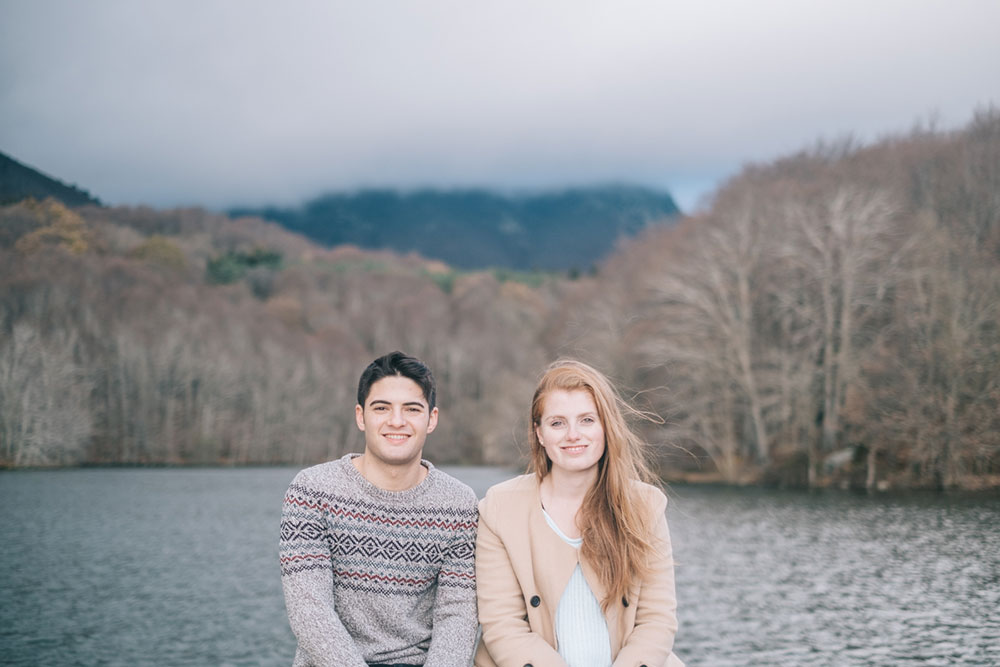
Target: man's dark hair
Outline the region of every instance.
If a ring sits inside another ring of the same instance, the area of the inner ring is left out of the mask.
[[[357,398],[358,404],[364,407],[372,386],[376,382],[388,376],[402,376],[415,382],[421,389],[428,406],[428,410],[433,410],[436,403],[436,384],[432,373],[428,367],[418,359],[398,351],[394,351],[371,362],[362,374],[359,381]]]

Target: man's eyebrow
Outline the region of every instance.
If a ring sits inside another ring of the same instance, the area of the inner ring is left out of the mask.
[[[371,406],[378,404],[381,405],[389,405],[393,404],[389,401],[384,399],[372,399],[368,405]],[[405,406],[413,406],[426,407],[425,403],[421,401],[410,401],[402,403]]]

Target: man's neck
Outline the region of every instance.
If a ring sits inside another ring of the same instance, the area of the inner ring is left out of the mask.
[[[419,485],[426,477],[429,469],[422,465],[419,458],[413,462],[403,465],[389,465],[366,453],[354,458],[350,461],[366,480],[379,488],[389,491],[403,491]]]

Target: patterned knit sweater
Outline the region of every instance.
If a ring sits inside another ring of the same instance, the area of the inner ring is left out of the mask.
[[[399,492],[387,491],[368,482],[352,464],[350,454],[340,459],[305,469],[296,476],[284,497],[279,546],[282,580],[290,625],[299,642],[293,665],[363,667],[366,663],[413,664],[428,667],[469,665],[475,647],[477,628],[474,551],[478,499],[469,487],[424,461],[429,473],[418,486]]]

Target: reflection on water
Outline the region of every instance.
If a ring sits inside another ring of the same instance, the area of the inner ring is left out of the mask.
[[[965,500],[943,497],[872,498],[831,494],[817,495],[683,487],[676,490],[670,520],[678,564],[677,575],[683,627],[678,639],[678,651],[696,665],[891,665],[917,663],[928,665],[1000,665],[1000,505],[994,500]]]
[[[0,476],[0,663],[24,665],[289,665],[295,648],[283,607],[276,551],[281,498],[296,469],[270,469],[92,470],[8,472]],[[675,649],[689,665],[1000,665],[1000,504],[996,500],[941,497],[869,498],[832,494],[817,495],[673,486],[669,514],[676,559],[681,628]],[[512,472],[486,468],[445,468],[482,492]]]

